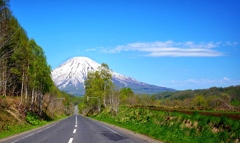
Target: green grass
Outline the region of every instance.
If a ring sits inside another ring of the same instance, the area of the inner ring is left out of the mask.
[[[198,143],[227,142],[233,142],[240,137],[240,120],[233,120],[226,117],[225,116],[221,117],[208,116],[202,115],[197,112],[192,113],[194,114],[189,115],[177,112],[157,111],[150,110],[146,109],[134,108],[120,107],[118,115],[114,116],[107,112],[103,112],[99,115],[92,117],[98,120],[110,123],[133,131],[139,133],[144,134],[151,137],[165,142],[178,143],[190,143],[194,142]],[[214,132],[213,129],[217,129]]]
[[[2,131],[0,135],[0,138],[5,138],[10,136],[13,135],[24,132],[30,130],[40,127],[47,124],[48,123],[50,122],[41,122],[41,123],[37,125],[33,125],[26,123],[25,123],[21,125],[8,126],[6,130]]]
[[[5,130],[0,131],[0,139],[4,138],[17,134],[27,131],[38,128],[45,125],[49,124],[53,122],[61,119],[66,118],[66,116],[61,116],[63,117],[60,117],[54,120],[44,121],[46,120],[40,121],[40,120],[33,122],[32,123],[34,124],[26,123],[28,122],[20,124],[11,126],[7,126],[5,129]],[[35,120],[37,119],[32,119]],[[37,125],[36,123],[37,121]]]

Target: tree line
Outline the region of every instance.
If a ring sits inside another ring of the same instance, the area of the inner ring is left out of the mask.
[[[113,114],[117,114],[118,112],[118,107],[122,105],[130,106],[139,105],[146,105],[144,106],[152,105],[156,105],[160,102],[150,96],[145,94],[138,95],[133,92],[130,88],[126,87],[121,89],[115,86],[112,80],[112,72],[106,63],[102,63],[100,67],[99,66],[97,71],[89,72],[86,79],[84,86],[85,86],[85,94],[82,101],[79,105],[79,109],[84,115],[88,114],[93,113],[98,110],[99,106],[99,104],[101,109],[106,109],[113,113]]]
[[[164,92],[157,94],[153,95],[154,98],[160,100],[162,106],[173,108],[193,109],[210,110],[217,110],[236,111],[240,111],[240,86],[231,86],[229,87],[224,87],[226,88],[220,87],[214,87],[207,89],[186,90],[173,92]]]
[[[9,0],[0,0],[0,95],[5,97],[8,96],[16,97],[20,97],[19,108],[24,108],[24,110],[32,110],[37,111],[39,115],[41,115],[43,108],[48,108],[47,106],[53,105],[52,107],[58,104],[64,108],[62,102],[59,97],[65,96],[56,88],[51,78],[51,69],[46,60],[45,54],[42,48],[38,45],[34,39],[30,39],[24,29],[19,23],[16,17],[13,16],[10,9]],[[50,103],[43,107],[44,102],[48,102]]]
[[[195,90],[173,91],[175,92],[168,91],[160,93],[154,95],[140,94],[135,94],[131,89],[126,87],[121,89],[115,87],[112,81],[112,72],[109,68],[107,64],[103,63],[98,69],[97,71],[88,73],[87,78],[85,82],[85,93],[83,101],[79,105],[80,111],[84,114],[89,114],[93,113],[98,110],[100,104],[101,109],[106,109],[114,114],[118,114],[118,107],[122,105],[125,106],[137,106],[146,107],[179,109],[196,110],[215,110],[236,111],[240,111],[240,86],[232,86],[225,88],[221,88],[213,87],[209,89]]]

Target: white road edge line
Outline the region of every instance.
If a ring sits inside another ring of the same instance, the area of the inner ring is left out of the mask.
[[[43,131],[44,130],[40,130],[35,133],[38,133]]]
[[[33,134],[30,134],[19,139],[12,142],[10,143],[14,143],[19,141],[23,139],[31,136],[35,134],[36,133],[31,133]]]
[[[53,125],[51,125],[43,129],[31,134],[25,136],[19,139],[12,142],[10,143],[14,143],[26,138],[38,133],[43,131],[44,130],[45,130],[55,125],[54,123]]]
[[[72,143],[73,139],[74,138],[70,138],[68,142],[68,143]]]
[[[105,128],[119,135],[120,135],[120,134],[113,130],[97,122],[92,120],[92,121]]]
[[[52,124],[54,125],[51,125],[42,130],[42,131],[47,129],[50,128],[56,124]]]

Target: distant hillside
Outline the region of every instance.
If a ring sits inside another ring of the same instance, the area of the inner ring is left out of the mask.
[[[240,85],[236,86],[232,86],[224,88],[213,87],[208,89],[190,90],[171,92],[169,92],[169,91],[153,95],[154,99],[160,99],[162,108],[163,107],[167,107],[173,109],[177,109],[198,110],[212,110],[231,111],[235,111],[240,112]]]
[[[174,92],[168,91],[160,93],[154,95],[155,98],[160,99],[180,100],[183,100],[188,98],[192,98],[196,96],[197,95],[201,95],[205,97],[214,96],[218,97],[225,93],[226,94],[230,95],[232,101],[233,100],[240,100],[240,85],[236,86],[232,86],[224,88],[220,87],[214,87],[207,89],[188,90],[180,91],[176,91]]]

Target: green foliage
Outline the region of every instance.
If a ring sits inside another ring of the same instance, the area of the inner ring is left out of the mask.
[[[17,19],[12,14],[10,9],[9,0],[0,0],[0,66],[0,84],[1,82],[0,91],[0,95],[7,96],[20,96],[22,101],[18,104],[25,108],[37,113],[40,115],[44,112],[49,112],[43,114],[54,115],[59,115],[64,113],[68,107],[69,111],[68,114],[70,113],[70,109],[73,101],[76,105],[78,101],[68,95],[60,92],[54,84],[51,77],[51,69],[47,62],[45,54],[42,48],[38,45],[34,39],[29,39],[27,33],[24,29],[19,23]],[[53,105],[57,106],[55,111],[56,113],[52,113],[53,110],[47,111]],[[62,103],[54,99],[59,98],[65,98],[66,102]],[[48,105],[43,108],[43,104]],[[66,107],[64,110],[64,106]]]
[[[103,63],[100,67],[97,68],[100,70],[93,72],[89,72],[87,76],[87,78],[85,82],[85,100],[87,96],[90,97],[98,97],[100,100],[101,98],[101,104],[102,102],[105,107],[106,105],[106,101],[112,92],[113,83],[112,80],[112,76],[109,68],[107,64]],[[86,103],[89,107],[92,106],[96,107],[98,100],[91,100]]]
[[[232,102],[231,100],[231,105],[236,106],[240,106],[240,100],[233,100]]]
[[[229,140],[229,135],[227,131],[224,131],[220,132],[218,136],[221,141],[223,142],[227,142],[228,138]]]
[[[205,99],[202,95],[198,95],[194,97],[196,98],[193,99],[193,101],[196,106],[200,106],[204,107],[207,106],[207,103]]]
[[[29,39],[25,30],[21,26],[18,21],[11,13],[9,7],[8,1],[1,1],[0,5],[1,7],[0,12],[0,16],[6,16],[6,12],[8,12],[7,17],[0,18],[1,19],[0,24],[1,24],[0,28],[1,32],[0,37],[0,62],[2,68],[2,64],[5,67],[0,69],[0,72],[3,77],[0,77],[6,84],[6,89],[3,90],[5,95],[9,94],[10,95],[14,93],[14,95],[22,95],[24,91],[26,94],[32,90],[37,91],[43,94],[50,92],[50,90],[54,85],[51,78],[51,70],[49,65],[47,64],[46,59],[44,52],[41,47],[37,45],[33,39]],[[5,78],[10,77],[12,78]]]
[[[154,95],[153,96],[156,100],[161,100],[161,107],[169,107],[177,109],[182,108],[182,109],[199,110],[214,110],[235,111],[239,111],[240,99],[238,95],[240,94],[240,86],[229,86],[231,87],[221,88],[213,87],[208,89],[194,90],[177,91],[173,92],[165,92]]]
[[[51,123],[51,122],[59,120],[66,117],[67,116],[62,116],[54,120],[48,121],[40,121],[39,119],[39,124],[34,125],[34,124],[27,123],[21,124],[17,123],[10,125],[7,126],[7,130],[0,130],[0,139],[2,138],[6,138],[6,137],[21,133],[27,131],[31,130],[32,129],[37,128],[44,125]],[[29,116],[34,116],[37,114],[33,115],[30,115],[31,114],[33,113],[30,113],[29,112]],[[30,118],[34,118],[33,117],[30,117]],[[38,117],[34,117],[35,118],[36,118]]]
[[[154,95],[155,98],[160,99],[164,99],[169,98],[171,100],[183,100],[188,98],[192,98],[196,96],[197,95],[202,95],[204,97],[209,97],[211,96],[220,97],[223,95],[221,94],[226,94],[230,96],[232,101],[237,100],[238,100],[239,102],[240,98],[238,95],[240,94],[240,86],[232,86],[224,88],[218,87],[220,88],[214,87],[207,89],[190,90],[178,91],[172,92],[168,91],[157,94]]]
[[[221,119],[221,118],[213,116],[209,116],[209,123],[213,125],[218,125],[220,123]]]
[[[108,111],[104,111],[100,114],[95,117],[94,118],[120,126],[134,131],[140,133],[145,134],[151,137],[167,142],[179,143],[183,143],[190,142],[188,143],[197,142],[207,143],[218,142],[232,142],[239,138],[240,129],[239,125],[240,121],[236,120],[232,120],[226,117],[219,117],[205,116],[200,114],[196,112],[191,115],[189,115],[177,112],[155,111],[146,109],[134,108],[130,108],[121,106],[119,112],[116,116],[112,116]]]
[[[27,122],[33,125],[38,125],[40,122],[39,118],[37,114],[31,112],[27,112],[26,119]]]
[[[125,88],[125,87],[121,89],[120,92],[120,100],[122,105],[130,104],[129,103],[128,97],[129,98],[130,98],[134,96],[134,92],[130,89],[132,88]]]

